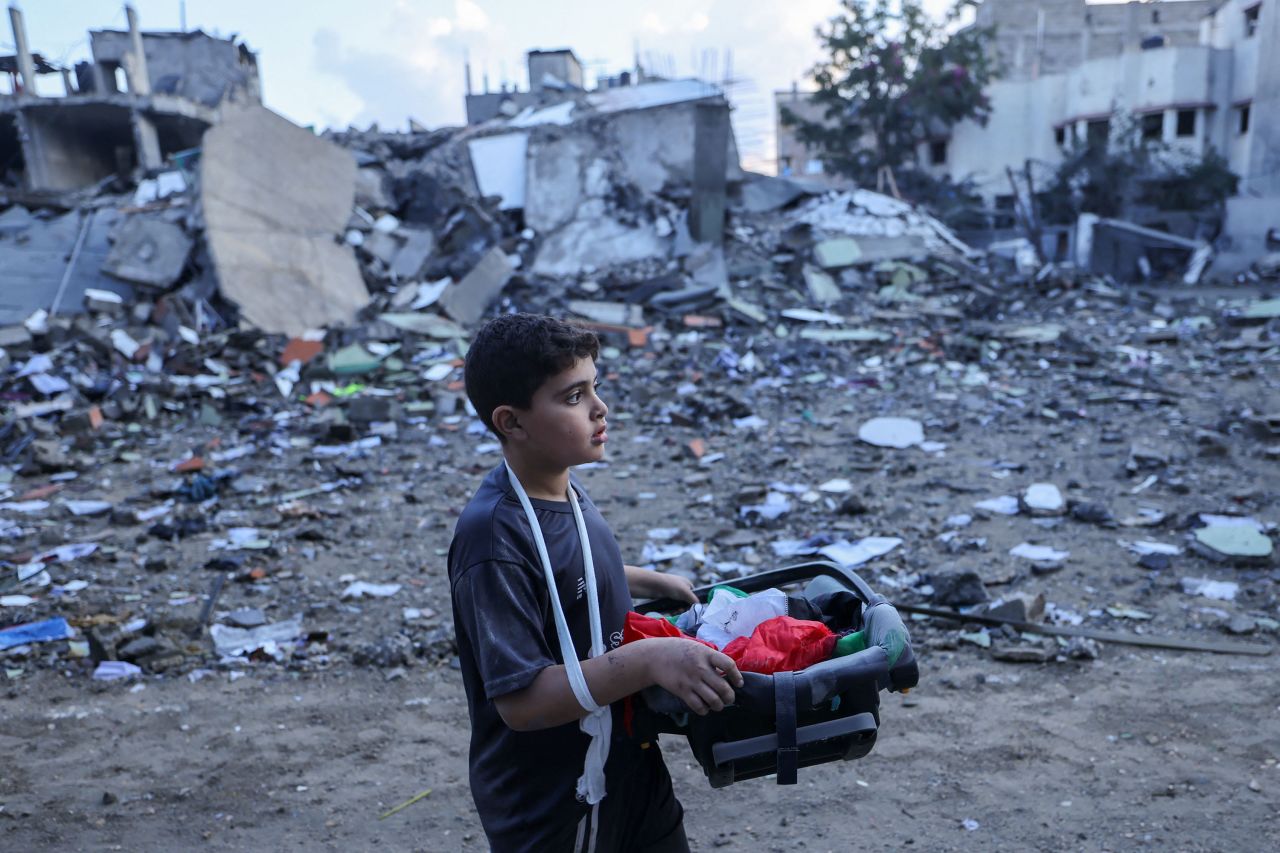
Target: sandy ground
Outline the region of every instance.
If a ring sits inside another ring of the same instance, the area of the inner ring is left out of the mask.
[[[210,583],[211,542],[231,526],[260,525],[273,544],[230,574],[263,569],[254,582],[228,581],[213,615],[259,606],[273,622],[300,613],[315,641],[288,661],[219,664],[207,641],[177,641],[180,663],[135,682],[96,684],[63,643],[5,655],[0,722],[0,851],[481,850],[486,847],[466,783],[467,718],[460,679],[452,661],[444,556],[457,512],[496,457],[477,450],[484,437],[430,423],[407,427],[373,452],[335,461],[278,441],[270,450],[250,418],[240,428],[185,424],[102,440],[63,494],[147,507],[173,491],[169,462],[192,450],[257,441],[236,482],[206,511],[210,529],[172,544],[110,517],[44,520],[9,552],[89,539],[103,547],[87,561],[52,567],[55,582],[90,581],[78,595],[42,597],[25,615],[119,624],[143,615],[159,636],[185,637]],[[891,367],[866,368],[879,384],[826,385],[801,381],[758,393],[711,376],[703,386],[730,387],[771,425],[754,434],[734,430],[723,416],[687,426],[656,423],[650,416],[715,353],[675,354],[657,366],[603,364],[614,413],[609,465],[582,473],[629,559],[637,559],[650,528],[680,524],[683,542],[703,538],[716,558],[771,568],[768,542],[790,535],[901,536],[904,546],[860,571],[880,589],[913,601],[919,574],[962,569],[978,571],[992,593],[1038,593],[1097,627],[1201,641],[1222,640],[1232,618],[1275,619],[1280,575],[1273,566],[1233,567],[1187,552],[1162,571],[1140,568],[1121,542],[1144,538],[1183,545],[1196,512],[1235,512],[1278,523],[1276,455],[1239,425],[1276,398],[1273,344],[1228,348],[1237,332],[1160,347],[1155,370],[1135,370],[1122,344],[1140,344],[1153,315],[1128,305],[1081,310],[1065,300],[1053,314],[1104,356],[1078,367],[1066,346],[1021,350],[992,365],[989,385],[965,386],[960,367],[934,370],[902,348]],[[920,687],[906,697],[885,694],[879,743],[865,760],[804,769],[795,788],[760,779],[712,791],[678,738],[663,742],[696,850],[1109,850],[1257,851],[1280,848],[1280,656],[1243,657],[1102,646],[1100,658],[1014,665],[960,639],[955,626],[911,622],[922,671]],[[1070,499],[1104,503],[1119,520],[1151,507],[1167,518],[1152,528],[1107,527],[1078,520],[977,515],[957,540],[943,544],[947,518],[1034,482],[1055,482]],[[774,526],[745,525],[737,507],[773,479],[814,485],[836,476],[854,481],[858,512],[803,501]],[[857,425],[877,413],[919,417],[946,452],[884,451],[857,443]],[[1023,540],[1071,550],[1064,569],[1041,575],[1007,553]],[[343,477],[362,483],[309,498],[303,517],[277,510],[271,496]],[[412,645],[407,666],[360,663],[360,650],[393,634]],[[1178,583],[1186,575],[1240,583],[1235,602],[1186,596]],[[388,599],[340,602],[347,575],[404,586]],[[1168,453],[1152,486],[1125,464],[1138,443]],[[837,351],[803,369],[853,374],[856,360]],[[696,437],[723,460],[700,467],[684,447]],[[1107,375],[1161,383],[1162,396],[1107,381]],[[299,419],[287,428],[321,443],[326,426]],[[430,795],[385,820],[378,815],[428,788]],[[1107,614],[1112,605],[1142,610],[1149,620]],[[1247,641],[1274,647],[1277,636],[1261,627]],[[18,494],[45,481],[26,473],[12,485]],[[425,611],[411,626],[401,618],[404,607]]]
[[[679,738],[663,741],[695,850],[1112,850],[1261,851],[1280,844],[1280,690],[1271,661],[1113,651],[1095,663],[1020,667],[984,660],[975,652],[922,654],[925,683],[907,697],[886,696],[880,740],[868,758],[803,770],[794,788],[762,778],[713,791]],[[466,783],[467,724],[459,676],[447,665],[392,682],[369,670],[329,676],[152,681],[136,693],[123,686],[90,691],[56,674],[43,674],[7,691],[0,747],[7,759],[0,777],[0,846],[7,850],[237,851],[394,849],[431,851],[486,848]],[[383,821],[378,815],[427,788],[431,795]]]

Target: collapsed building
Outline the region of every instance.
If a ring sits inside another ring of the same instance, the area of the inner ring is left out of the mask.
[[[318,136],[263,108],[255,56],[245,45],[196,33],[143,33],[131,8],[128,32],[91,32],[92,60],[62,75],[64,91],[55,97],[38,79],[19,12],[12,14],[16,44],[14,91],[1,102],[8,122],[7,181],[0,190],[0,320],[13,325],[38,313],[75,313],[96,299],[159,306],[173,328],[199,333],[247,323],[265,331],[292,333],[354,322],[373,294],[439,290],[438,310],[463,325],[472,323],[512,277],[552,279],[628,264],[648,263],[657,273],[689,256],[695,243],[719,244],[724,232],[727,190],[743,181],[726,100],[719,88],[694,80],[659,81],[587,93],[571,51],[532,52],[531,74],[556,93],[514,112],[507,103],[491,118],[463,128],[393,134],[351,131]]]
[[[564,310],[576,294],[600,303],[574,313],[614,326],[640,325],[645,311],[694,312],[712,306],[757,323],[767,312],[738,292],[769,270],[819,305],[831,302],[840,288],[831,274],[856,264],[910,260],[938,254],[970,259],[970,247],[919,210],[868,191],[821,194],[812,184],[743,172],[723,90],[697,79],[612,78],[593,92],[582,87],[581,65],[569,50],[530,52],[531,101],[467,101],[475,122],[459,128],[312,132],[264,108],[255,54],[243,44],[202,34],[143,32],[130,8],[128,32],[91,32],[92,59],[70,71],[37,64],[15,12],[14,91],[0,101],[9,125],[8,180],[0,189],[0,325],[40,328],[52,317],[115,305],[154,325],[171,342],[244,327],[292,336],[373,321],[442,339],[456,339],[513,289],[532,288],[547,310]],[[1106,220],[1095,242],[1100,248],[1130,244],[1135,235]],[[776,260],[750,245],[763,232],[788,248]],[[813,247],[835,237],[839,259],[816,263]],[[62,75],[63,94],[46,92],[39,68]],[[1199,244],[1185,241],[1172,250],[1201,258]],[[1132,250],[1107,248],[1108,257],[1132,258]]]

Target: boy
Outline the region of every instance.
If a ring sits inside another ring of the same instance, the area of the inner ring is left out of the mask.
[[[624,698],[654,684],[667,688],[698,714],[723,710],[743,681],[731,658],[701,644],[676,638],[646,639],[622,645],[622,628],[633,597],[669,597],[695,603],[688,580],[625,565],[609,527],[569,469],[604,457],[608,408],[597,394],[598,341],[593,333],[549,317],[520,314],[497,318],[479,330],[465,360],[466,392],[480,418],[500,440],[505,462],[488,474],[458,520],[448,559],[457,644],[471,721],[470,780],[473,796],[492,850],[686,851],[683,814],[655,741],[643,733],[643,706],[636,702],[635,715],[624,714]]]

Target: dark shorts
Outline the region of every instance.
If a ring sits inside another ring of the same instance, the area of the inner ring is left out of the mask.
[[[674,795],[670,777],[655,739],[647,748],[631,745],[624,747],[616,741],[611,747],[610,765],[618,767],[617,775],[610,773],[607,779],[607,796],[595,807],[588,809],[576,823],[565,828],[547,850],[581,853],[686,853],[689,849],[683,826],[683,808]],[[614,756],[611,751],[623,747],[625,755]],[[627,758],[614,764],[614,758]]]

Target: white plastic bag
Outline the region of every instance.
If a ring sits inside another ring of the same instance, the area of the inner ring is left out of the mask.
[[[736,637],[749,637],[760,623],[787,613],[787,596],[779,589],[770,589],[742,598],[725,589],[717,589],[702,615],[702,624],[697,631],[697,638],[709,642],[721,650]]]

